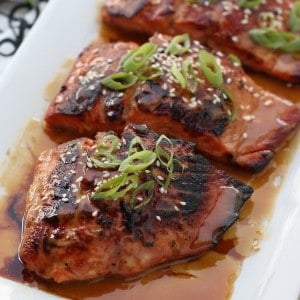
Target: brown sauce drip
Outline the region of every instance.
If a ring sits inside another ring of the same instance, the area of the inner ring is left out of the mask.
[[[177,264],[171,267],[155,271],[140,279],[132,282],[116,279],[95,280],[95,281],[58,284],[37,278],[26,270],[18,259],[18,248],[21,236],[21,228],[27,190],[32,178],[35,162],[40,152],[73,137],[65,135],[45,132],[40,122],[30,121],[24,131],[19,143],[8,155],[7,162],[1,173],[0,182],[5,189],[5,194],[0,197],[0,240],[5,241],[0,248],[0,275],[7,278],[30,285],[54,294],[73,299],[151,299],[159,298],[164,299],[228,299],[233,292],[234,282],[240,271],[244,258],[259,250],[259,243],[263,236],[264,223],[271,218],[277,193],[280,187],[280,179],[283,179],[295,148],[299,142],[299,138],[287,143],[284,148],[277,153],[274,159],[264,171],[254,175],[246,174],[239,170],[219,164],[218,165],[234,176],[253,186],[255,192],[243,209],[238,222],[225,234],[223,239],[217,247],[196,260]],[[285,84],[260,74],[249,73],[254,80],[267,89],[274,92],[283,97],[295,101],[300,98],[300,87],[287,88]],[[45,98],[51,99],[57,92],[65,74],[71,67],[68,62],[56,79],[47,86]],[[102,39],[106,41],[114,41],[118,39],[144,41],[141,36],[127,36],[110,30],[102,32]]]

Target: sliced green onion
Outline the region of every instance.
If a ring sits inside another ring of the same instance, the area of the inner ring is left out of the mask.
[[[238,5],[243,8],[257,8],[262,2],[262,0],[238,0]]]
[[[131,206],[135,209],[139,209],[139,208],[148,204],[153,196],[154,192],[154,182],[153,180],[140,184],[135,190],[132,195],[130,201]],[[136,201],[136,197],[142,190],[146,190],[147,194],[147,198],[143,200],[140,204],[136,205],[135,206]]]
[[[239,58],[235,55],[233,54],[229,54],[228,56],[229,60],[231,60],[233,64],[240,66],[241,66],[241,62]]]
[[[138,172],[144,170],[153,163],[156,159],[157,155],[153,152],[149,150],[144,150],[135,153],[126,158],[121,164],[119,168],[120,173],[121,172],[127,173],[131,173]]]
[[[173,144],[169,138],[162,134],[156,142],[155,151],[157,155],[157,157],[161,164],[166,167],[168,171],[170,171],[169,170],[173,164],[173,159],[174,153]],[[166,144],[169,144],[170,148],[170,154],[161,147],[160,145],[162,142],[166,142]]]
[[[261,12],[258,17],[258,24],[260,28],[270,28],[274,26],[274,16],[273,12]]]
[[[298,37],[294,37],[296,38],[289,42],[288,42],[284,45],[279,48],[282,51],[286,52],[290,52],[292,53],[300,51],[300,38]]]
[[[157,48],[157,45],[149,42],[142,45],[138,48],[134,50],[123,60],[122,65],[125,72],[135,72],[142,69],[152,55],[153,55]]]
[[[133,174],[131,175],[126,177],[126,180],[124,185],[120,187],[118,191],[112,196],[114,198],[112,199],[117,199],[123,197],[130,191],[133,189],[136,189],[138,185],[138,176],[137,174]]]
[[[182,65],[183,75],[187,86],[192,93],[194,93],[196,92],[198,87],[198,83],[195,72],[193,66],[192,62],[188,60],[185,60]]]
[[[159,68],[150,66],[148,67],[146,67],[136,74],[138,77],[140,81],[150,80],[158,77],[162,75],[163,74],[163,70]]]
[[[107,159],[107,161],[103,162],[96,158],[90,158],[93,164],[96,168],[109,169],[111,169],[119,167],[122,161],[112,156],[109,159],[105,154],[105,156]]]
[[[98,142],[97,147],[98,152],[95,154],[101,154],[101,152],[107,152],[112,153],[116,151],[118,149],[120,140],[119,139],[117,136],[113,135],[107,135],[103,137],[102,137],[100,141]]]
[[[295,2],[292,8],[290,13],[289,18],[288,24],[292,32],[296,32],[300,31],[300,2],[298,1],[299,2]]]
[[[182,73],[181,73],[176,65],[177,64],[173,64],[171,67],[171,71],[170,69],[172,75],[176,80],[182,87],[182,88],[186,88],[187,83]]]
[[[125,183],[127,178],[127,174],[121,174],[120,176],[112,178],[108,180],[104,183],[97,189],[93,198],[94,200],[106,198],[111,198],[116,199],[114,196],[124,184]]]
[[[131,155],[133,153],[138,152],[136,151],[138,147],[143,150],[145,150],[145,148],[142,142],[141,138],[136,136],[136,137],[133,138],[130,142],[129,146],[128,155]]]
[[[258,44],[267,48],[274,49],[278,49],[283,46],[284,46],[286,42],[286,38],[284,37],[283,32],[279,32],[275,30],[271,29],[253,29],[249,31],[249,33],[250,37]],[[290,36],[290,34],[287,35]]]
[[[223,92],[226,97],[226,99],[228,99],[231,105],[231,108],[230,121],[235,121],[237,117],[237,106],[234,98],[231,94],[231,93],[224,89],[223,88]]]
[[[167,53],[169,53],[172,55],[180,55],[185,53],[189,49],[191,44],[190,39],[188,34],[181,34],[183,35],[178,35],[174,37],[170,43],[167,48]]]
[[[216,58],[205,50],[200,50],[199,53],[199,57],[200,67],[202,72],[207,80],[212,86],[216,88],[220,88],[222,86],[223,82],[223,78],[221,68],[219,64],[217,63]]]
[[[101,80],[101,84],[113,90],[122,90],[127,88],[131,86],[136,82],[138,78],[135,75],[123,72],[118,72],[120,73],[115,73]]]

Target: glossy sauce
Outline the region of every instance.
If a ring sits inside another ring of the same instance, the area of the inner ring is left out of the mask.
[[[263,237],[264,226],[271,217],[277,194],[296,146],[299,142],[299,138],[294,138],[292,142],[287,143],[265,170],[255,175],[246,174],[241,171],[219,164],[219,166],[234,176],[253,186],[255,191],[252,197],[245,205],[240,216],[240,220],[227,232],[218,247],[194,261],[177,264],[171,267],[156,271],[138,280],[128,283],[122,280],[114,279],[106,279],[101,281],[81,282],[62,284],[57,284],[36,278],[25,269],[18,259],[18,247],[21,236],[21,227],[27,189],[32,179],[35,161],[42,150],[47,149],[58,143],[71,139],[73,137],[45,133],[40,122],[30,121],[25,129],[19,143],[8,156],[7,163],[3,170],[0,181],[7,193],[0,198],[0,241],[7,241],[0,246],[0,275],[67,298],[78,299],[172,299],[228,299],[233,292],[234,282],[240,271],[244,258],[258,251],[260,241]],[[300,87],[288,87],[283,83],[259,74],[249,73],[255,81],[267,89],[296,102],[300,97]],[[69,61],[55,80],[47,87],[45,98],[51,99],[58,89],[66,71],[71,66]],[[118,34],[110,32],[110,37],[104,32],[102,36],[106,41],[119,39]]]

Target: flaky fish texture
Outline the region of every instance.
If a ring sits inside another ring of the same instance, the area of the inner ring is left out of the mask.
[[[221,50],[228,54],[233,53],[239,56],[244,64],[254,69],[271,75],[286,81],[300,83],[300,61],[298,53],[281,51],[270,46],[276,40],[278,45],[278,40],[273,33],[267,33],[265,38],[267,47],[263,44],[259,44],[248,34],[252,29],[266,30],[270,29],[274,32],[293,34],[289,25],[291,10],[295,1],[291,0],[276,1],[276,0],[257,1],[258,5],[253,1],[229,0],[230,1],[216,0],[212,1],[198,0],[193,1],[187,0],[162,0],[158,1],[144,0],[127,0],[121,1],[107,0],[102,7],[102,22],[130,31],[137,31],[148,34],[159,32],[174,35],[182,33],[188,33],[194,38],[214,48]],[[299,39],[299,31],[294,34]]]
[[[196,41],[191,41],[188,51],[180,55],[172,55],[168,51],[172,38],[161,34],[156,34],[149,41],[158,47],[151,59],[151,66],[161,72],[160,76],[146,80],[138,81],[127,89],[115,90],[108,88],[100,83],[105,78],[123,70],[122,60],[129,52],[138,47],[135,43],[120,42],[107,44],[97,43],[86,48],[80,55],[71,72],[46,113],[45,120],[48,127],[55,130],[71,131],[81,135],[93,136],[97,131],[113,130],[120,133],[127,123],[147,124],[150,128],[159,133],[194,142],[202,153],[216,159],[226,161],[252,171],[258,171],[264,168],[287,138],[295,131],[300,122],[300,108],[292,103],[264,90],[253,82],[238,64],[219,51],[211,51]],[[217,88],[211,84],[199,69],[199,53],[203,49],[213,54],[222,72],[223,80],[222,86]],[[180,67],[185,60],[193,66],[194,81],[198,83],[196,90],[192,92],[180,84],[172,72],[173,65]]]
[[[154,187],[152,198],[139,207],[131,205],[126,194],[115,200],[107,198],[95,200],[95,188],[118,173],[116,169],[104,170],[91,165],[91,159],[94,155],[97,143],[107,135],[112,136],[114,132],[102,132],[97,135],[96,141],[86,138],[82,138],[65,143],[42,153],[37,164],[33,181],[28,194],[24,222],[24,230],[20,250],[20,257],[28,269],[41,277],[59,282],[116,276],[129,279],[183,259],[193,259],[217,244],[225,231],[237,220],[241,208],[252,193],[252,188],[217,169],[202,156],[195,152],[195,144],[174,139],[170,140],[174,151],[174,158],[178,162],[174,167],[173,173],[174,178],[165,192],[157,182]],[[120,137],[118,149],[114,155],[122,160],[128,153],[132,140],[138,138],[148,151],[153,151],[159,138],[158,134],[141,125],[128,125]],[[164,175],[162,166],[157,160],[150,169],[152,173]],[[135,194],[137,203],[145,196],[145,191]],[[166,151],[170,144],[165,142],[162,146]],[[142,176],[151,176],[147,172]]]

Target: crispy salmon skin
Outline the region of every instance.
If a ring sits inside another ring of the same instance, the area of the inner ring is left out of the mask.
[[[126,0],[122,1],[110,0],[105,2],[102,8],[102,20],[107,24],[132,31],[138,31],[148,34],[158,32],[174,35],[187,32],[194,38],[228,54],[233,53],[239,56],[244,64],[256,70],[270,74],[283,80],[300,83],[300,60],[298,54],[300,50],[300,39],[299,30],[291,20],[297,13],[297,2],[291,0],[275,1],[277,0],[255,1],[231,0],[227,1],[218,0],[212,1],[192,1],[162,0],[158,1],[144,0]]]
[[[20,257],[29,270],[44,278],[60,282],[115,276],[126,278],[132,278],[158,267],[183,259],[191,259],[216,245],[224,233],[237,219],[241,208],[252,193],[252,188],[218,170],[203,157],[195,152],[195,144],[160,136],[143,125],[128,125],[119,139],[114,132],[100,132],[95,140],[82,138],[65,143],[42,153],[38,161],[34,178],[28,194],[24,222],[24,230],[20,250]],[[138,171],[123,167],[129,157],[142,157],[145,153],[155,155],[154,160],[145,167],[147,158],[133,165]],[[121,184],[120,178],[124,180],[124,173],[127,179]],[[166,184],[171,171],[170,183]]]
[[[172,38],[161,34],[156,34],[145,44],[140,47],[133,43],[120,42],[108,44],[97,43],[88,47],[82,52],[69,76],[47,111],[45,118],[47,126],[53,130],[73,131],[79,135],[93,136],[97,131],[112,129],[120,134],[126,123],[146,124],[157,132],[196,143],[201,152],[216,159],[226,161],[252,171],[258,171],[264,168],[272,158],[276,151],[290,135],[295,132],[300,120],[300,108],[290,102],[260,88],[247,76],[237,61],[230,59],[223,53],[219,51],[212,52],[197,41],[191,41],[187,35]],[[132,85],[120,89],[106,86],[104,80],[124,72],[123,62],[127,55],[150,46],[155,50],[146,62],[150,78],[136,80]],[[171,54],[176,38],[184,39],[188,47],[183,47],[183,54]],[[209,76],[211,75],[210,64],[215,68],[213,77],[214,83]],[[204,60],[200,63],[200,54]]]

